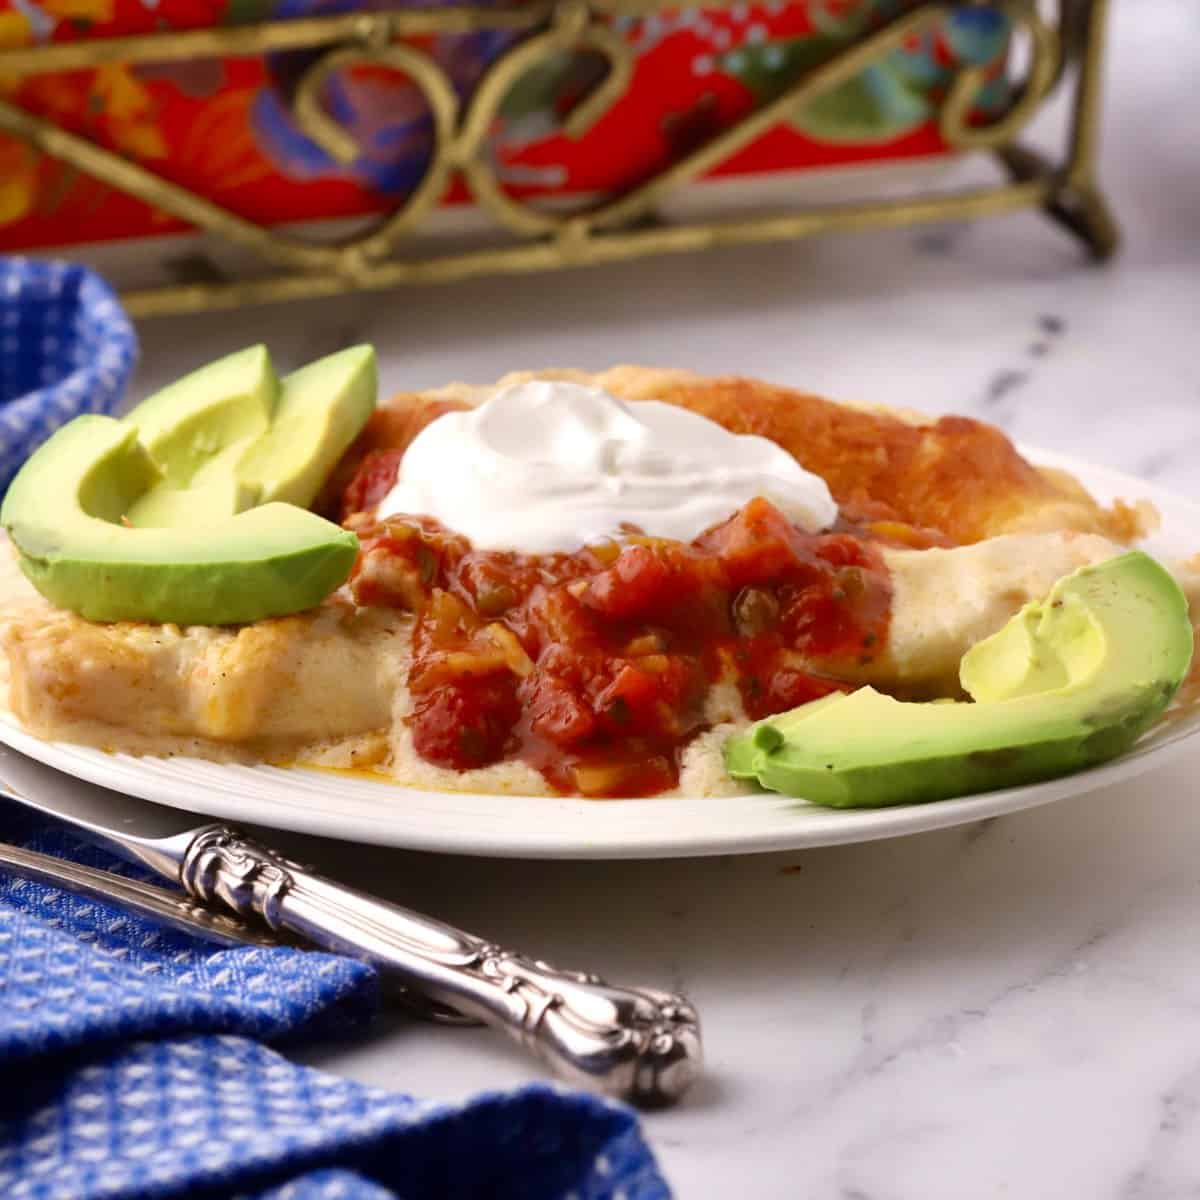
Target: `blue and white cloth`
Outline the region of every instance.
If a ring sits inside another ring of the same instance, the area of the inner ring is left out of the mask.
[[[0,1195],[7,1200],[141,1200],[192,1197],[220,1200],[421,1200],[459,1197],[534,1200],[667,1200],[669,1192],[631,1110],[600,1098],[544,1085],[482,1095],[460,1104],[439,1103],[363,1085],[294,1064],[268,1046],[361,1032],[376,1011],[376,979],[372,969],[342,957],[281,947],[222,949],[64,892],[0,874]],[[108,868],[138,873],[59,830],[16,830],[4,805],[3,837]]]
[[[110,288],[98,275],[79,265],[0,256],[0,496],[26,457],[61,425],[80,414],[113,412],[125,389],[138,353],[134,329]]]

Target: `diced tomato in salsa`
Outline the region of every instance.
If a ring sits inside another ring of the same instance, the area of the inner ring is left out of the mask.
[[[861,525],[812,536],[799,529],[766,499],[757,499],[690,544],[635,535],[568,554],[538,556],[478,551],[428,517],[396,517],[376,522],[369,511],[395,480],[396,460],[385,451],[367,456],[343,498],[362,547],[350,585],[358,603],[408,608],[416,614],[409,722],[418,754],[436,765],[463,770],[514,758],[532,765],[558,790],[593,796],[647,795],[675,786],[685,745],[722,714],[705,711],[715,683],[734,682],[750,717],[763,717],[851,685],[838,681],[838,666],[868,662],[886,643],[891,589],[878,538]],[[904,531],[886,541],[906,542]]]
[[[342,509],[344,517],[375,508],[392,488],[398,475],[399,465],[404,453],[404,449],[379,449],[368,452],[344,493]]]
[[[475,766],[485,766],[498,761],[515,742],[513,731],[521,712],[512,675],[492,673],[481,677],[465,676],[455,683],[422,693],[416,701],[411,722],[415,748],[422,757],[437,765],[459,769]]]

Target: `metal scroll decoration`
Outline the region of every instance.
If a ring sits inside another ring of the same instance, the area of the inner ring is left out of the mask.
[[[662,199],[704,175],[818,97],[838,87],[960,9],[982,4],[922,0],[809,71],[773,98],[648,180],[586,209],[562,212],[526,203],[503,190],[487,151],[486,138],[507,93],[533,66],[565,51],[586,51],[603,59],[607,73],[565,119],[565,135],[579,138],[623,96],[633,72],[631,47],[607,24],[610,16],[654,11],[648,0],[562,0],[510,8],[463,6],[339,15],[188,32],[167,32],[0,51],[0,75],[12,77],[111,63],[175,62],[215,55],[254,55],[301,49],[320,52],[293,90],[292,112],[299,129],[339,162],[352,160],[356,145],[319,102],[323,85],[334,71],[353,65],[377,65],[403,73],[422,91],[433,121],[433,150],[424,176],[402,203],[372,228],[338,243],[315,243],[257,224],[117,154],[6,101],[0,101],[0,129],[130,195],[252,252],[278,271],[263,278],[157,287],[126,293],[126,307],[140,317],[455,279],[490,272],[517,273],[843,230],[969,218],[1037,207],[1074,232],[1099,259],[1111,254],[1119,237],[1095,178],[1101,64],[1107,0],[1061,0],[1053,23],[1042,17],[1036,0],[985,0],[1029,38],[1028,66],[1013,104],[999,119],[982,126],[969,120],[985,76],[981,67],[960,70],[939,109],[938,130],[951,149],[989,152],[1005,167],[1007,182],[954,193],[795,209],[774,215],[666,224],[653,219]],[[513,243],[488,249],[396,259],[395,250],[426,220],[455,175],[463,180],[477,204],[514,237]],[[524,35],[488,68],[469,97],[462,100],[440,64],[399,37],[502,29]],[[1064,161],[1054,163],[1016,140],[1068,69],[1074,76],[1070,128]]]

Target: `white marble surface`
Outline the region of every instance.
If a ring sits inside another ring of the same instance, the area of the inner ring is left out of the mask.
[[[393,897],[568,964],[587,964],[617,979],[660,982],[686,990],[703,1010],[710,1071],[682,1108],[646,1117],[645,1130],[678,1194],[855,1200],[961,1200],[965,1197],[1151,1200],[1200,1195],[1200,752],[1133,784],[978,826],[879,844],[783,855],[661,863],[540,864],[441,858],[292,839],[310,859]],[[1030,214],[963,228],[888,233],[748,249],[542,278],[495,281],[144,326],[143,388],[252,338],[267,338],[285,363],[367,336],[381,346],[385,384],[396,389],[550,363],[596,367],[624,359],[750,373],[839,395],[986,416],[1025,441],[1118,467],[1200,497],[1200,117],[1200,6],[1193,0],[1116,0],[1102,175],[1128,238],[1123,255],[1106,269],[1085,265],[1072,242]],[[328,1070],[444,1098],[533,1078],[531,1064],[489,1035],[395,1022],[367,1041],[310,1054]]]

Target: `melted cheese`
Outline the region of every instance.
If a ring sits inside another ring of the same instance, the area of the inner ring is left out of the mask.
[[[231,629],[120,624],[99,625],[50,607],[21,579],[10,559],[0,575],[0,594],[8,597],[0,618],[0,645],[12,670],[11,708],[27,727],[45,738],[71,740],[138,753],[187,753],[220,760],[309,762],[327,766],[370,766],[402,783],[434,789],[539,794],[549,791],[541,776],[519,761],[461,773],[435,767],[416,756],[405,720],[410,702],[405,684],[411,637],[411,624],[398,613],[330,605],[312,613]],[[1055,579],[1085,563],[1101,561],[1120,550],[1118,545],[1088,534],[1012,535],[950,550],[886,551],[895,591],[887,651],[867,666],[827,664],[844,676],[906,694],[954,694],[959,657],[971,644],[995,631],[1026,602],[1044,594]],[[678,791],[683,794],[728,794],[739,787],[728,780],[719,757],[722,737],[743,722],[735,688],[719,685],[709,694],[708,719],[717,728],[697,739],[686,752]]]

